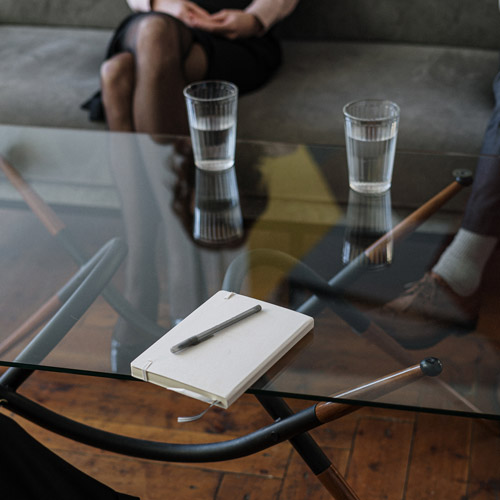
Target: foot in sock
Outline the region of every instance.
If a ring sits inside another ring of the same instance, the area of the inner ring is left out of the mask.
[[[478,290],[484,268],[497,243],[498,238],[483,235],[461,228],[452,242],[444,252],[433,269],[401,295],[378,310],[371,313],[372,318],[392,336],[407,348],[416,349],[428,347],[438,342],[450,333],[462,333],[475,329],[479,308],[479,295]]]
[[[405,347],[411,349],[419,349],[431,346],[438,342],[451,333],[464,333],[475,328],[479,309],[479,294],[475,293],[471,296],[463,297],[454,292],[440,276],[431,271],[427,273],[400,296],[370,314],[371,318],[389,334]]]

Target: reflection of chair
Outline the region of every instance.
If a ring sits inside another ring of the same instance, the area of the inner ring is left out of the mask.
[[[74,243],[71,236],[64,223],[44,201],[26,182],[13,166],[0,156],[0,168],[47,230],[61,245],[76,263],[84,267],[88,259]],[[147,340],[151,343],[156,340],[164,334],[164,329],[140,313],[111,285],[107,285],[102,292],[103,296],[119,315],[136,327]],[[16,332],[18,339],[45,320],[44,316],[50,315],[58,306],[59,300],[55,297],[46,304]]]
[[[56,295],[59,307],[48,322],[22,350],[13,361],[15,363],[35,366],[42,362],[45,358],[64,337],[94,301],[108,283],[125,257],[126,251],[124,244],[120,239],[113,239],[104,245],[66,284]],[[33,371],[28,369],[10,368],[0,378],[0,384],[12,389],[18,387]]]
[[[16,390],[33,372],[29,367],[40,363],[64,337],[90,306],[108,283],[125,257],[126,248],[120,239],[112,239],[91,258],[80,269],[53,298],[51,309],[46,308],[43,315],[32,317],[28,328],[18,330],[15,337],[11,337],[4,344],[5,348],[19,340],[19,335],[24,334],[38,326],[38,319],[43,322],[51,312],[53,316],[48,322],[22,350],[13,362],[26,366],[26,368],[10,367],[0,378],[3,396],[0,400],[0,404],[9,405],[9,400]],[[31,437],[18,425],[4,415],[0,415],[0,439],[5,450],[15,450],[8,459],[2,462],[2,497],[23,500],[35,498],[56,500],[69,498],[78,500],[92,498],[99,500],[121,499],[126,500],[136,498],[118,493],[81,472],[54,454]]]
[[[122,260],[124,256],[124,245],[118,240],[112,240],[105,245],[74,274],[70,280],[66,283],[37,311],[33,314],[19,327],[0,343],[0,354],[8,350],[26,337],[53,315],[65,304],[79,288],[102,259],[110,261],[107,265],[112,269],[116,270],[116,264],[109,259],[118,259]],[[89,284],[84,287],[91,293]],[[93,285],[93,289],[100,285]],[[108,271],[104,270],[107,276]]]

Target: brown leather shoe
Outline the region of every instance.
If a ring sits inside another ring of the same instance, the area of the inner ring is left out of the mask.
[[[408,290],[398,297],[370,314],[371,318],[389,334],[405,347],[411,349],[419,349],[429,347],[435,344],[451,333],[459,334],[467,333],[476,327],[479,308],[479,293],[469,297],[463,297],[456,294],[440,276],[432,272],[428,272],[418,281],[413,284]]]

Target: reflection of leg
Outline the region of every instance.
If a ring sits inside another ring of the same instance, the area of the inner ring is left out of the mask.
[[[124,295],[137,310],[152,320],[156,320],[158,307],[158,285],[156,267],[156,245],[159,216],[144,168],[137,142],[134,136],[118,134],[112,134],[111,139],[111,162],[113,175],[122,201],[122,211],[128,248],[128,254],[126,264],[126,279]],[[141,342],[140,334],[123,319],[119,319],[115,328],[114,337],[117,341],[128,344],[137,344]]]
[[[165,258],[167,279],[165,292],[167,296],[170,317],[172,321],[183,318],[208,298],[205,285],[205,278],[200,257],[200,250],[193,245],[190,237],[180,218],[174,212],[172,207],[175,202],[175,186],[177,182],[177,174],[174,164],[185,160],[180,152],[174,153],[174,145],[158,145],[144,138],[140,142],[144,164],[144,168],[149,179],[152,195],[155,199],[162,222],[165,238]],[[165,158],[170,151],[171,158]],[[193,163],[189,168],[195,168]]]
[[[126,279],[124,295],[134,307],[138,311],[151,320],[156,321],[158,313],[159,290],[156,263],[156,249],[158,221],[156,214],[152,212],[154,207],[140,206],[140,204],[130,204],[128,209],[123,211],[126,228],[126,239],[128,246],[128,252],[126,264]],[[128,323],[120,317],[115,328],[115,339],[128,343],[140,343],[140,334]]]
[[[239,252],[245,249],[229,249],[225,251],[216,251],[203,249],[195,245],[192,239],[192,224],[186,224],[179,209],[175,210],[172,206],[180,201],[176,197],[180,177],[191,176],[186,171],[192,171],[196,168],[190,156],[186,159],[183,153],[173,145],[160,145],[143,136],[139,141],[145,171],[163,224],[165,239],[166,286],[164,291],[169,307],[170,319],[174,322],[185,317],[214,293],[219,290],[226,268]],[[190,191],[185,196],[191,200],[195,186],[186,181],[182,189]],[[182,209],[191,210],[189,204]]]

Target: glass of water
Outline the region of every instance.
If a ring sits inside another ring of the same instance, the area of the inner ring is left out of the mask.
[[[349,183],[352,190],[362,193],[381,193],[390,189],[391,185],[396,143],[399,124],[400,109],[398,105],[390,101],[373,99],[355,101],[347,104],[343,107],[346,141]]]
[[[233,83],[221,81],[202,81],[193,83],[184,89],[186,103],[195,163],[200,169],[215,171],[223,170],[231,167],[234,163],[236,132],[238,89]]]

